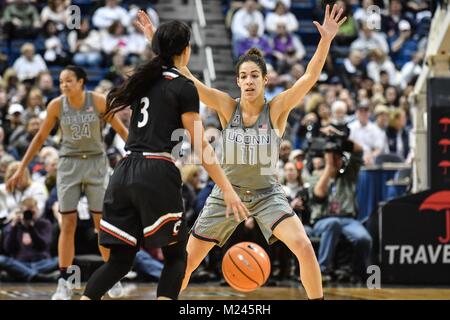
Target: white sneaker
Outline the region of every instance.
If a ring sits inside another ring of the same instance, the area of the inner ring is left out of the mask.
[[[73,294],[72,289],[69,282],[65,280],[61,277],[58,281],[58,285],[56,291],[52,296],[51,300],[71,300]]]
[[[116,283],[108,292],[109,297],[115,299],[120,298],[124,296],[124,289],[120,281]]]

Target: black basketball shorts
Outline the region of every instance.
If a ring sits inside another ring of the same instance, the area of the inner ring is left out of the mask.
[[[177,241],[185,240],[187,236],[181,192],[182,183],[180,173],[171,158],[158,155],[150,156],[145,156],[141,153],[133,152],[119,162],[113,173],[106,191],[103,208],[103,214],[100,226],[100,245],[107,247],[118,245],[143,246],[148,248],[163,247]]]

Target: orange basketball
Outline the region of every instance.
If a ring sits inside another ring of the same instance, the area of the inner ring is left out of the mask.
[[[222,263],[222,271],[225,279],[230,286],[239,291],[246,292],[252,291],[263,285],[269,277],[271,268],[270,260],[265,250],[255,243],[249,242],[241,242],[231,247],[224,255]]]

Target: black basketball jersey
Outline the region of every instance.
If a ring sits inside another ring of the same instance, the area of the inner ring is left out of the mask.
[[[173,67],[168,69],[164,69],[160,78],[149,88],[147,93],[137,98],[131,105],[132,113],[129,131],[129,137],[125,148],[127,151],[148,152],[166,152],[171,153],[172,150],[180,141],[171,141],[172,133],[177,129],[183,128],[181,117],[182,114],[188,112],[199,112],[199,98],[198,93],[192,81],[182,75],[176,68]]]

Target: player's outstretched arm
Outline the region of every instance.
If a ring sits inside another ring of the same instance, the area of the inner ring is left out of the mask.
[[[226,119],[230,117],[236,103],[234,99],[228,94],[217,89],[211,88],[207,86],[195,77],[186,66],[180,70],[182,74],[188,78],[193,81],[196,88],[199,93],[200,100],[208,107],[214,110]]]
[[[231,212],[237,222],[247,218],[250,214],[248,210],[242,202],[234,190],[231,184],[227,178],[218,161],[214,150],[205,138],[203,127],[200,116],[197,112],[187,112],[182,114],[182,122],[185,129],[189,132],[194,149],[201,161],[202,165],[212,179],[222,191],[224,196],[224,200],[227,206],[226,213],[227,218]]]

